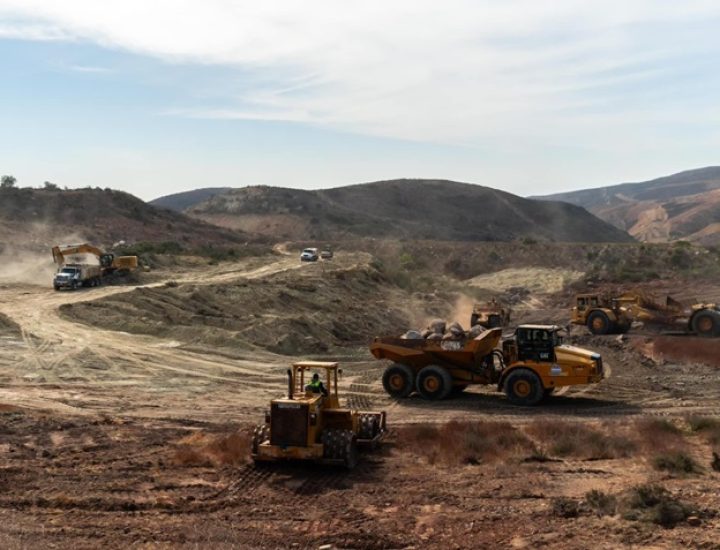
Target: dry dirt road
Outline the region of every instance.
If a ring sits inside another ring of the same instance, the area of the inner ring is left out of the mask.
[[[8,548],[59,547],[313,548],[325,544],[354,548],[465,548],[469,547],[530,548],[639,548],[717,548],[720,481],[708,465],[709,444],[691,438],[687,450],[704,470],[684,477],[653,470],[643,442],[632,453],[617,457],[569,456],[545,462],[530,462],[527,449],[506,458],[492,456],[458,466],[434,462],[402,438],[406,423],[443,424],[451,419],[498,422],[499,428],[547,425],[595,427],[603,433],[637,431],[635,421],[646,419],[668,420],[687,431],[687,416],[720,416],[720,376],[716,367],[690,361],[663,361],[647,338],[635,337],[620,341],[574,333],[574,342],[602,352],[612,376],[597,386],[566,392],[538,408],[515,408],[490,390],[475,389],[444,403],[427,403],[417,398],[394,402],[381,391],[381,366],[365,359],[347,363],[341,386],[353,408],[385,408],[395,429],[382,453],[366,458],[359,470],[349,473],[307,467],[255,468],[246,463],[249,425],[260,419],[269,399],[284,391],[284,371],[290,358],[263,352],[240,358],[186,349],[183,342],[99,329],[68,321],[57,313],[61,304],[127,292],[134,287],[107,287],[70,293],[17,283],[0,285],[0,311],[20,325],[21,335],[0,337],[0,546]],[[563,518],[552,514],[555,498],[581,499],[592,488],[614,493],[644,482],[660,483],[701,509],[700,528],[684,524],[669,531],[648,523],[609,517]],[[285,270],[297,270],[298,276],[318,265],[302,265],[291,255],[175,273],[167,278],[201,284],[267,277]],[[671,347],[694,346],[693,338],[676,339]],[[363,255],[347,262],[368,261]],[[537,310],[521,314],[529,320]]]

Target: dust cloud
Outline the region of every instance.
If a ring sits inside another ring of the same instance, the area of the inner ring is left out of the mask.
[[[88,242],[82,236],[76,233],[57,236],[53,233],[54,229],[46,224],[33,224],[26,242],[13,241],[13,245],[0,242],[0,283],[15,283],[48,286],[52,285],[52,278],[56,271],[56,267],[53,260],[51,248],[56,245],[63,245],[69,243],[79,243]]]
[[[461,326],[470,328],[470,320],[476,300],[465,294],[460,294],[454,304],[448,322],[457,321]]]
[[[50,251],[46,254],[42,254],[38,252],[34,252],[24,251],[11,248],[3,250],[0,254],[0,283],[21,283],[39,285],[50,285],[55,272],[55,268]]]

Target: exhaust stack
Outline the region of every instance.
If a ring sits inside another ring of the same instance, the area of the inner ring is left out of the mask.
[[[288,381],[288,398],[291,399],[293,398],[294,390],[294,388],[292,372],[290,369],[287,369]]]

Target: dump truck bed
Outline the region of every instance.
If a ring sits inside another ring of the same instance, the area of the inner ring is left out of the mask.
[[[502,336],[502,331],[499,327],[485,331],[478,338],[461,341],[449,340],[405,339],[393,337],[376,338],[370,346],[371,353],[378,359],[386,359],[399,363],[418,368],[433,364],[449,366],[466,369],[471,369],[496,348]]]

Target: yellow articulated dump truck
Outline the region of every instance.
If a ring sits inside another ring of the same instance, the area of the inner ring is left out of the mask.
[[[603,366],[600,354],[588,350],[563,344],[559,325],[520,325],[512,336],[501,343],[503,329],[495,328],[485,331],[477,337],[457,341],[449,340],[407,339],[390,337],[376,338],[369,348],[375,358],[393,361],[383,373],[383,386],[388,394],[397,398],[407,397],[416,392],[426,399],[439,400],[461,391],[473,384],[496,385],[498,390],[504,392],[511,403],[518,405],[535,405],[559,387],[599,383],[603,377]]]
[[[251,454],[254,461],[259,462],[302,460],[328,464],[337,464],[351,469],[357,464],[359,448],[373,448],[386,434],[386,412],[361,412],[341,406],[338,393],[338,375],[340,371],[338,363],[305,361],[295,363],[288,371],[288,396],[272,400],[264,424],[257,426],[253,435]]]

